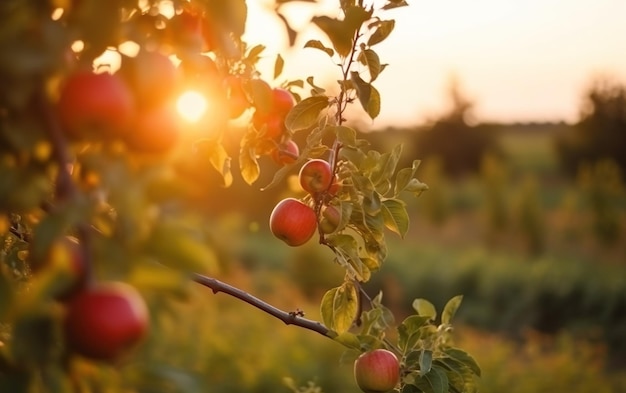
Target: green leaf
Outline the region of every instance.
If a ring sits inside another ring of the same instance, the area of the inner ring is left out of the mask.
[[[356,131],[352,128],[344,126],[334,126],[333,129],[339,142],[342,144],[342,147],[356,147]]]
[[[298,103],[288,114],[285,119],[285,126],[293,132],[310,128],[311,126],[315,125],[321,112],[328,107],[329,101],[327,96],[313,96],[305,99]]]
[[[419,366],[420,368],[419,373],[422,378],[424,376],[431,371],[433,356],[433,354],[431,350],[422,350],[420,353],[419,362]]]
[[[392,151],[379,155],[373,160],[376,164],[370,177],[373,184],[377,186],[384,182],[389,183],[389,181],[396,169],[397,164],[401,156],[403,147],[402,144],[397,144]],[[368,152],[372,153],[373,151]]]
[[[456,348],[449,348],[444,351],[445,355],[454,360],[458,362],[467,366],[476,376],[481,376],[481,370],[478,364],[473,357],[466,352],[460,349]]]
[[[239,161],[240,168],[242,177],[246,183],[250,185],[255,182],[258,178],[260,173],[260,168],[255,153],[254,148],[250,147],[245,147],[240,150]]]
[[[322,299],[321,306],[321,314],[324,324],[330,329],[335,331],[340,335],[346,332],[352,325],[357,315],[358,309],[358,293],[354,282],[350,281],[346,281],[340,287],[334,288],[326,292]]]
[[[162,222],[154,227],[150,238],[147,243],[147,251],[161,263],[167,266],[180,270],[201,273],[216,273],[218,265],[217,257],[213,251],[207,244],[198,239],[198,234],[181,225],[166,222]]]
[[[411,315],[404,320],[398,327],[398,342],[400,347],[405,351],[407,351],[413,348],[420,336],[420,328],[428,323],[431,318],[423,316],[415,315]]]
[[[248,52],[246,56],[246,58],[250,60],[251,62],[256,63],[256,62],[262,53],[266,48],[267,47],[261,44],[258,44],[251,48]]]
[[[274,79],[275,79],[282,74],[284,66],[284,60],[280,54],[277,54],[274,67]]]
[[[273,105],[273,96],[272,89],[268,83],[260,79],[250,79],[247,84],[247,88],[254,104],[254,105],[260,113],[268,113],[272,111]]]
[[[353,47],[355,33],[365,21],[371,17],[371,11],[366,11],[363,7],[354,6],[345,9],[345,18],[341,20],[324,16],[313,17],[312,22],[326,34],[332,43],[335,51],[342,57],[346,57],[350,55]]]
[[[304,48],[311,48],[318,49],[324,52],[331,58],[334,54],[334,50],[331,48],[326,47],[321,41],[317,40],[310,40],[305,43]]]
[[[387,38],[393,30],[395,26],[395,20],[382,20],[375,23],[372,27],[376,29],[373,33],[368,40],[367,45],[371,47],[372,46],[377,44],[381,42]]]
[[[433,304],[427,300],[420,298],[413,300],[412,306],[418,315],[429,317],[432,321],[436,318],[437,314],[436,310]]]
[[[462,301],[463,297],[462,295],[457,295],[449,300],[444,307],[441,318],[443,324],[450,324],[452,319],[454,316]]]
[[[381,71],[381,67],[380,60],[378,54],[374,51],[370,49],[365,49],[359,53],[358,60],[363,64],[367,66],[369,71],[370,77],[370,83],[376,80]]]
[[[211,164],[222,176],[223,182],[224,187],[229,187],[232,183],[233,178],[231,171],[231,159],[228,154],[224,147],[221,143],[214,143],[209,150],[209,159]]]
[[[344,332],[340,334],[333,338],[333,340],[349,348],[360,350],[360,342],[358,338],[355,334],[348,332]]]
[[[388,10],[401,7],[408,6],[409,4],[404,0],[389,0],[387,4],[385,4],[382,8],[382,10]]]
[[[374,86],[370,85],[371,90],[370,93],[370,97],[368,105],[366,111],[371,119],[375,119],[380,114],[381,104],[381,99],[380,94]]]
[[[394,192],[397,197],[401,192],[405,190],[409,183],[414,177],[417,170],[421,162],[420,160],[414,160],[410,168],[403,168],[398,171],[396,175]]]
[[[356,71],[351,71],[351,80],[353,83],[355,88],[360,102],[364,110],[367,112],[371,119],[375,119],[380,113],[380,94],[371,84],[364,81]]]
[[[432,367],[429,372],[425,375],[417,378],[414,384],[422,391],[426,393],[447,393],[449,388],[449,384],[448,379],[446,374],[443,370],[438,367]]]
[[[402,200],[394,199],[387,199],[382,202],[382,209],[384,222],[386,227],[397,234],[403,239],[409,228],[409,216],[405,204]]]

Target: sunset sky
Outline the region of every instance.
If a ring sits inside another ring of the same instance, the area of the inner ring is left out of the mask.
[[[396,28],[388,40],[375,47],[383,63],[391,64],[374,84],[382,94],[382,110],[372,127],[416,124],[439,115],[447,106],[446,89],[453,74],[459,81],[462,91],[475,102],[474,114],[479,121],[575,121],[578,115],[583,92],[595,75],[608,75],[626,82],[626,0],[407,0],[411,6],[387,12],[383,18],[396,20]],[[278,20],[262,6],[271,0],[248,0],[250,12],[246,38],[250,43],[258,42],[268,45],[266,68],[273,64],[274,57],[278,52],[286,58],[286,77],[292,78],[318,74],[325,69],[330,78],[337,69],[321,51],[300,48],[309,39],[326,39],[320,31],[306,23],[319,9],[305,3],[295,2],[288,10],[295,27],[302,34],[292,50],[285,49],[286,38]],[[336,9],[339,0],[323,0],[326,9]]]

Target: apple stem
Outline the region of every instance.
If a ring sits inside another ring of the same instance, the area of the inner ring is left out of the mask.
[[[63,201],[75,199],[78,195],[79,191],[72,178],[71,169],[72,160],[68,149],[68,145],[63,133],[60,123],[43,87],[44,83],[42,81],[38,90],[35,94],[35,103],[40,112],[43,116],[44,126],[51,144],[53,157],[58,164],[59,168],[56,180],[54,199],[58,201]],[[82,256],[85,262],[85,274],[87,282],[93,281],[93,273],[90,250],[91,238],[91,227],[86,223],[79,223],[76,228],[81,250]],[[48,212],[54,210],[53,204],[45,202],[45,207]]]
[[[316,332],[324,336],[332,339],[332,332],[324,325],[317,321],[307,319],[302,317],[303,313],[299,310],[295,312],[289,312],[281,310],[274,306],[238,288],[223,282],[214,278],[195,273],[192,273],[192,279],[197,283],[211,289],[214,294],[221,292],[243,301],[260,310],[282,321],[287,325],[293,325]]]

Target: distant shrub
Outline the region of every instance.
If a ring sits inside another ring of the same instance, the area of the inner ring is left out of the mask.
[[[605,79],[595,80],[585,94],[585,99],[582,106],[582,118],[572,129],[570,133],[564,134],[557,138],[557,150],[561,164],[565,171],[574,177],[583,163],[591,163],[606,159],[613,159],[622,172],[626,171],[626,113],[626,86],[613,80]]]

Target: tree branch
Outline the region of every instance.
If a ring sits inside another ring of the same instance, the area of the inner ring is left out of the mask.
[[[331,330],[321,323],[317,321],[307,319],[302,317],[302,312],[298,311],[287,312],[279,309],[244,291],[216,279],[195,273],[193,273],[192,280],[199,284],[211,289],[214,294],[221,292],[236,298],[245,302],[256,308],[261,310],[282,321],[287,325],[295,325],[318,333],[328,338],[332,338]]]

